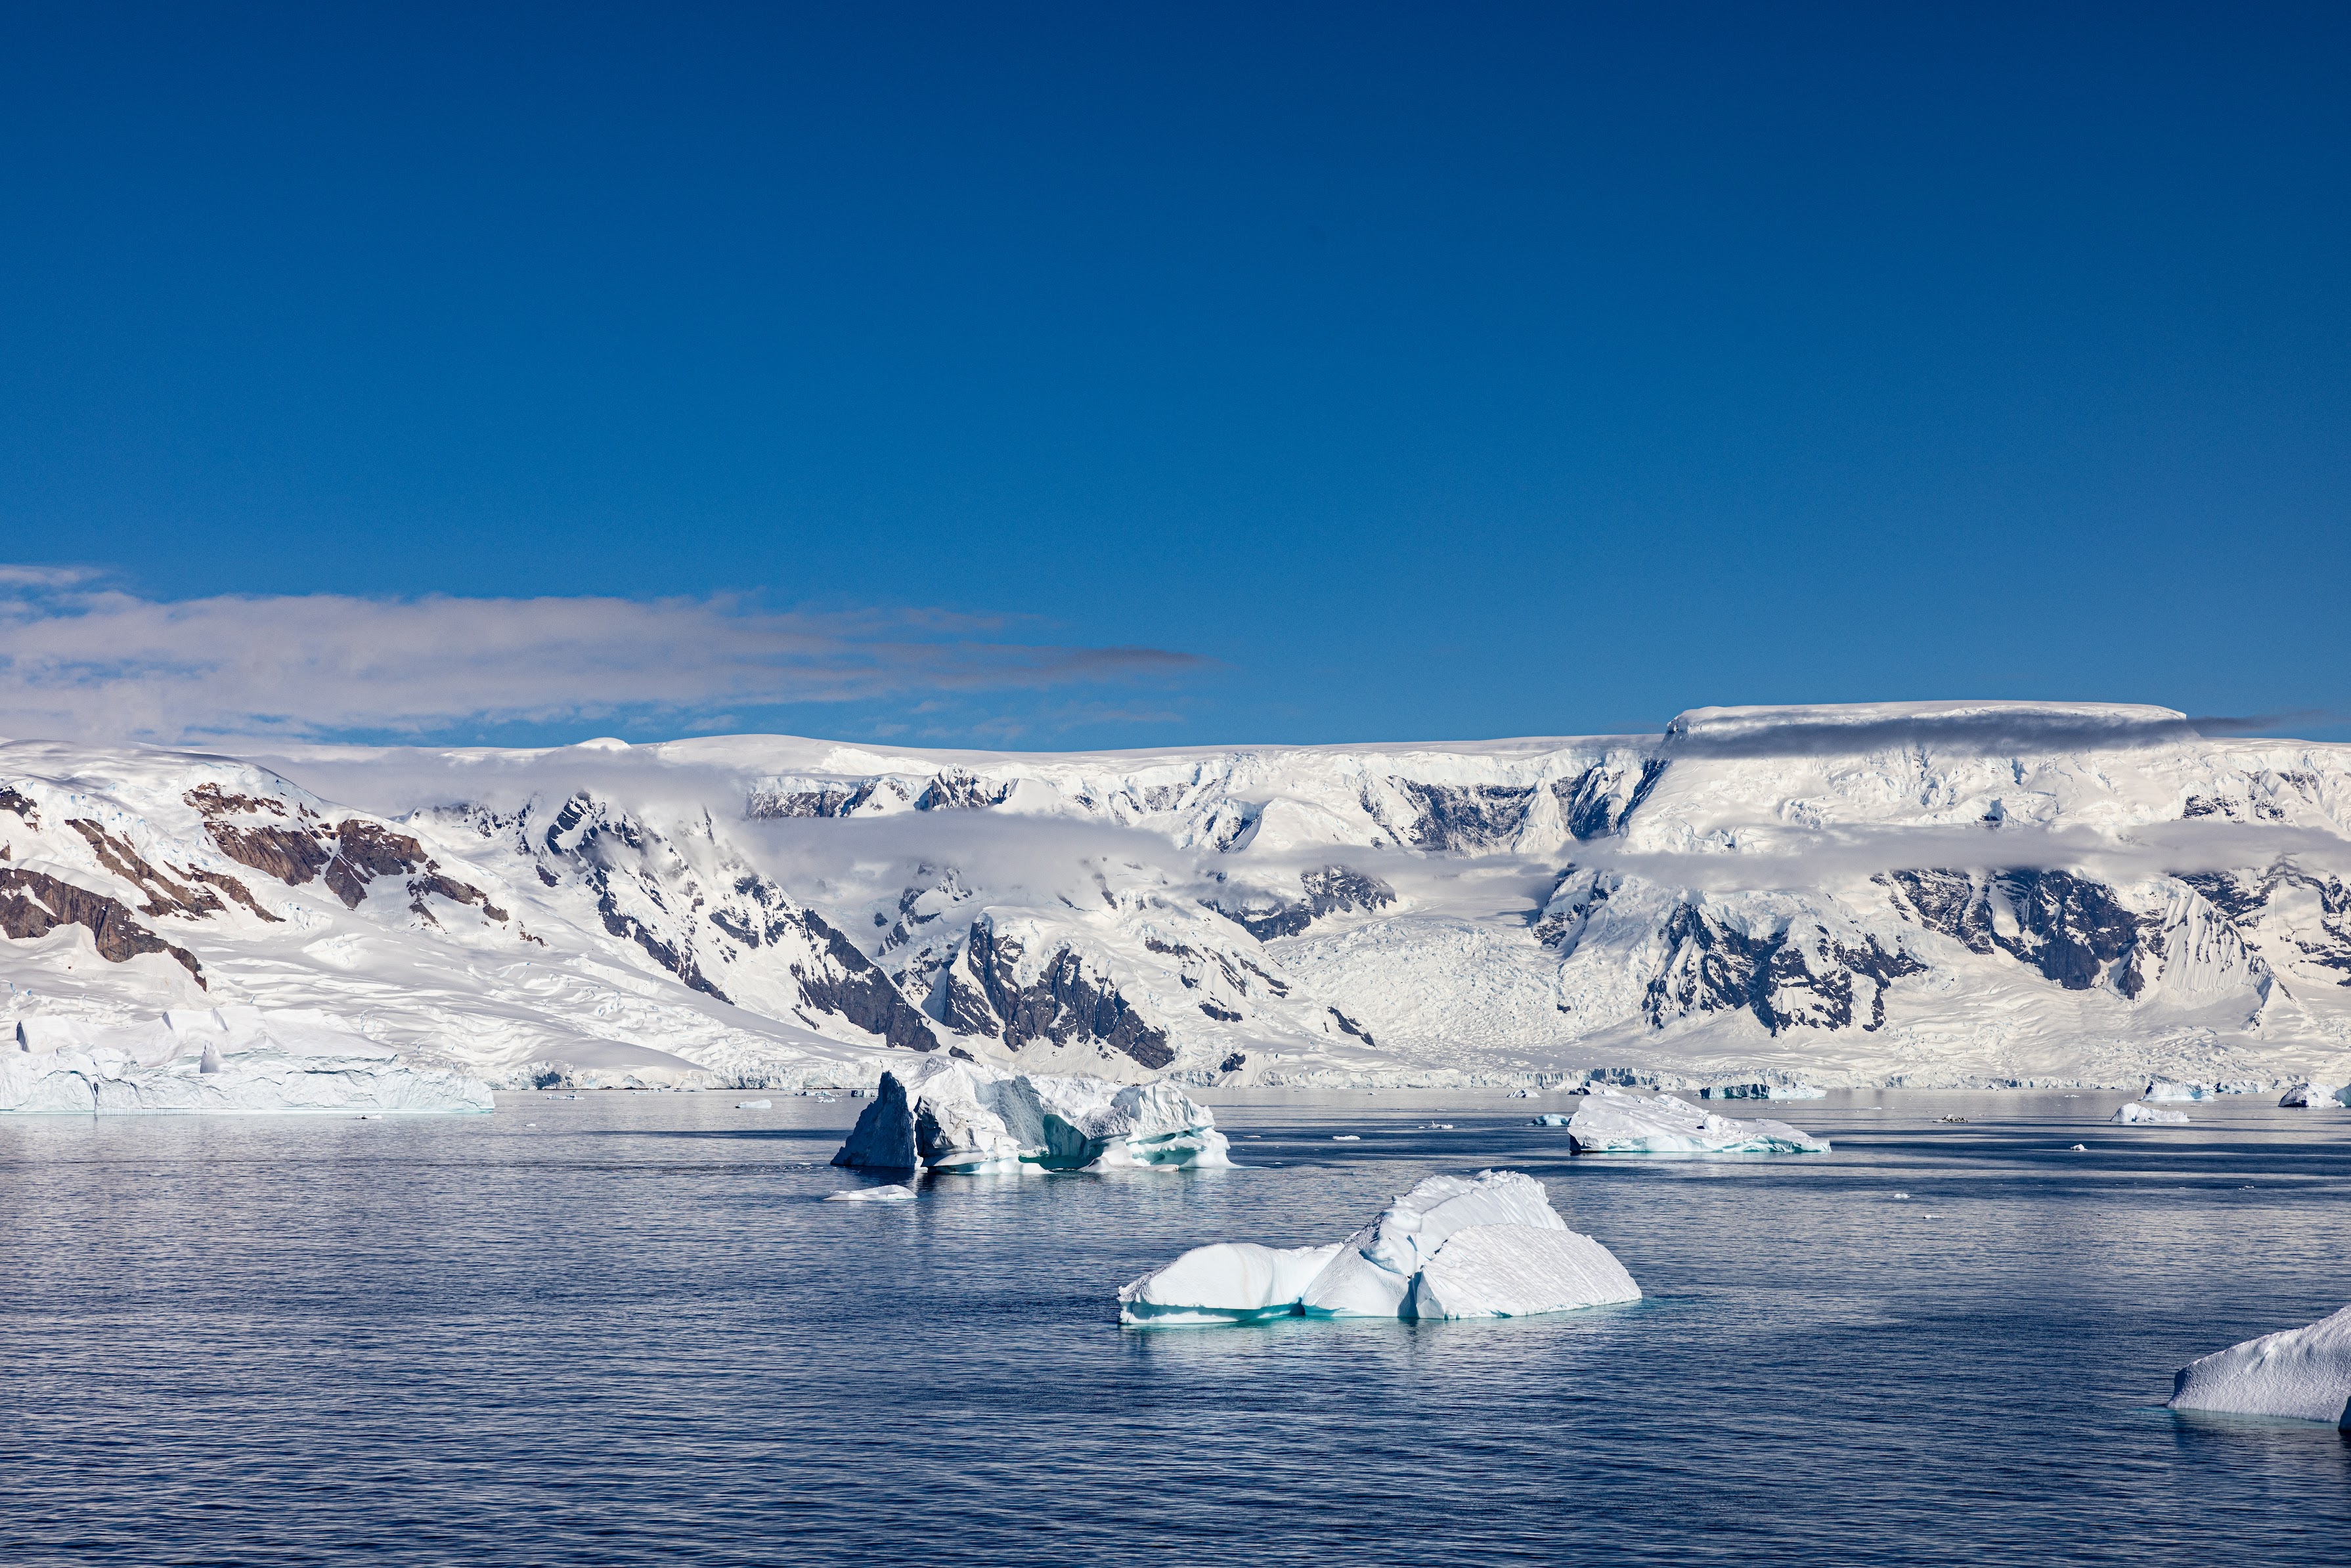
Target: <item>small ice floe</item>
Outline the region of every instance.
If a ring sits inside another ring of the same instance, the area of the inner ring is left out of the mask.
[[[2181,1125],[2189,1124],[2190,1119],[2185,1113],[2163,1109],[2145,1103],[2135,1103],[2122,1106],[2111,1120],[2119,1124],[2151,1124]]]
[[[1900,1200],[1907,1200],[1911,1195],[1903,1191],[1897,1191],[1891,1195],[1894,1199]]]
[[[1558,1113],[1542,1113],[1532,1119],[1531,1124],[1545,1126],[1569,1126],[1573,1119],[1570,1115]]]
[[[1281,1249],[1238,1242],[1199,1247],[1119,1290],[1121,1322],[1146,1327],[1239,1323],[1289,1316],[1418,1320],[1528,1316],[1640,1299],[1640,1290],[1614,1256],[1593,1239],[1571,1230],[1550,1206],[1541,1184],[1520,1173],[1489,1170],[1469,1178],[1439,1175],[1424,1180],[1340,1245]]]
[[[1938,1123],[1945,1124],[1968,1124],[1970,1119],[1967,1116],[1956,1114],[1946,1114],[1938,1118]]]
[[[768,1099],[737,1103],[734,1108],[739,1110],[766,1110],[772,1109],[773,1102]]]
[[[1782,1122],[1767,1119],[1742,1121],[1714,1114],[1670,1095],[1639,1096],[1594,1086],[1592,1094],[1568,1123],[1572,1149],[1576,1154],[1628,1153],[1771,1154],[1826,1152],[1831,1145]]]
[[[2351,1430],[2351,1306],[2314,1323],[2259,1337],[2197,1360],[2177,1372],[2170,1408],[2333,1422]]]
[[[2078,1144],[2071,1146],[2069,1152],[2088,1152],[2085,1145]]]
[[[853,1189],[829,1195],[824,1202],[872,1202],[891,1203],[913,1201],[917,1195],[910,1186],[893,1184],[883,1186]]]
[[[2313,1081],[2305,1081],[2290,1087],[2277,1103],[2281,1108],[2334,1108],[2351,1104],[2351,1088]]]
[[[1424,1130],[1455,1130],[1455,1124],[1431,1123],[1426,1124]]]
[[[1332,1141],[1351,1142],[1362,1140],[1359,1134],[1337,1134],[1332,1136]]]

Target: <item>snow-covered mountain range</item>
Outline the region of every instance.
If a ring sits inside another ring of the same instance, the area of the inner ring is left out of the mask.
[[[1691,711],[1656,737],[1068,755],[913,751],[760,736],[522,751],[304,747],[253,758],[22,741],[0,746],[0,956],[14,1019],[132,1026],[172,1009],[236,1003],[321,1012],[380,1043],[502,1082],[859,1082],[901,1053],[956,1052],[1026,1070],[1245,1082],[1533,1082],[1604,1068],[1672,1082],[1762,1077],[1834,1084],[2119,1083],[2149,1072],[2210,1079],[2351,1075],[2351,746],[2203,738],[2169,710],[2099,705],[1920,704]]]

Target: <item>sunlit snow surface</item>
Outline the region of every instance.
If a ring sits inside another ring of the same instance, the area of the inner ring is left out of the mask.
[[[2172,1408],[2335,1422],[2351,1429],[2351,1306],[2320,1322],[2262,1336],[2190,1363],[2177,1374]]]

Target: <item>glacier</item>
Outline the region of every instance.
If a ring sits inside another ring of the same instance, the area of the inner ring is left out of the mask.
[[[1542,1184],[1519,1172],[1487,1170],[1469,1177],[1437,1175],[1420,1182],[1340,1244],[1285,1249],[1244,1243],[1217,1243],[1196,1249],[1120,1288],[1120,1321],[1132,1326],[1157,1327],[1258,1322],[1275,1317],[1367,1318],[1412,1321],[1537,1315],[1640,1299],[1640,1290],[1620,1262],[1599,1241],[1568,1228],[1550,1204]]]
[[[1671,1095],[1642,1096],[1595,1086],[1583,1104],[1566,1123],[1575,1154],[1772,1154],[1828,1152],[1831,1144],[1773,1119],[1738,1120],[1709,1113]]]
[[[136,1030],[166,1012],[228,1005],[319,1014],[348,1032],[504,1088],[850,1088],[940,1056],[1013,1073],[1203,1086],[1386,1085],[1517,1090],[1581,1084],[1784,1099],[1803,1087],[2135,1086],[2155,1080],[2234,1090],[2351,1081],[2351,747],[2201,737],[2171,710],[2100,704],[1912,703],[1691,710],[1651,736],[1069,754],[942,751],[762,736],[528,749],[282,746],[249,757],[45,741],[0,743],[0,966],[12,1020]]]
[[[48,1019],[19,1019],[13,1051],[0,1046],[0,1113],[337,1113],[394,1114],[477,1113],[492,1110],[491,1090],[455,1069],[410,1061],[313,1012],[230,1007],[168,1011],[143,1026],[107,1028]]]
[[[974,1061],[934,1058],[882,1076],[879,1095],[863,1110],[832,1165],[892,1169],[921,1168],[977,1174],[1025,1169],[1175,1168],[1228,1165],[1228,1139],[1215,1128],[1213,1114],[1171,1084],[1123,1085],[1091,1077],[1003,1073]]]
[[[2316,1322],[2262,1336],[2196,1360],[2177,1373],[2171,1408],[2333,1422],[2351,1430],[2351,1306]]]

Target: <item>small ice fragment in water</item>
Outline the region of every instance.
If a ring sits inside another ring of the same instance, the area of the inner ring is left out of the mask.
[[[2071,1147],[2070,1152],[2087,1152],[2086,1145],[2078,1143]]]
[[[2143,1103],[2135,1103],[2122,1106],[2113,1118],[2114,1123],[2125,1124],[2153,1124],[2181,1125],[2189,1124],[2190,1118],[2184,1113],[2167,1110]]]
[[[1906,1192],[1898,1191],[1891,1195],[1895,1199],[1901,1200],[1907,1200],[1910,1195]]]
[[[824,1202],[879,1202],[889,1203],[913,1201],[917,1196],[910,1186],[894,1185],[854,1189],[829,1195]]]
[[[1572,1123],[1572,1116],[1556,1113],[1544,1113],[1533,1119],[1531,1124],[1548,1126],[1567,1126]]]
[[[1362,1141],[1359,1134],[1337,1134],[1332,1136],[1332,1141]]]
[[[734,1108],[739,1110],[768,1110],[772,1108],[772,1101],[765,1098],[760,1100],[737,1103]]]

